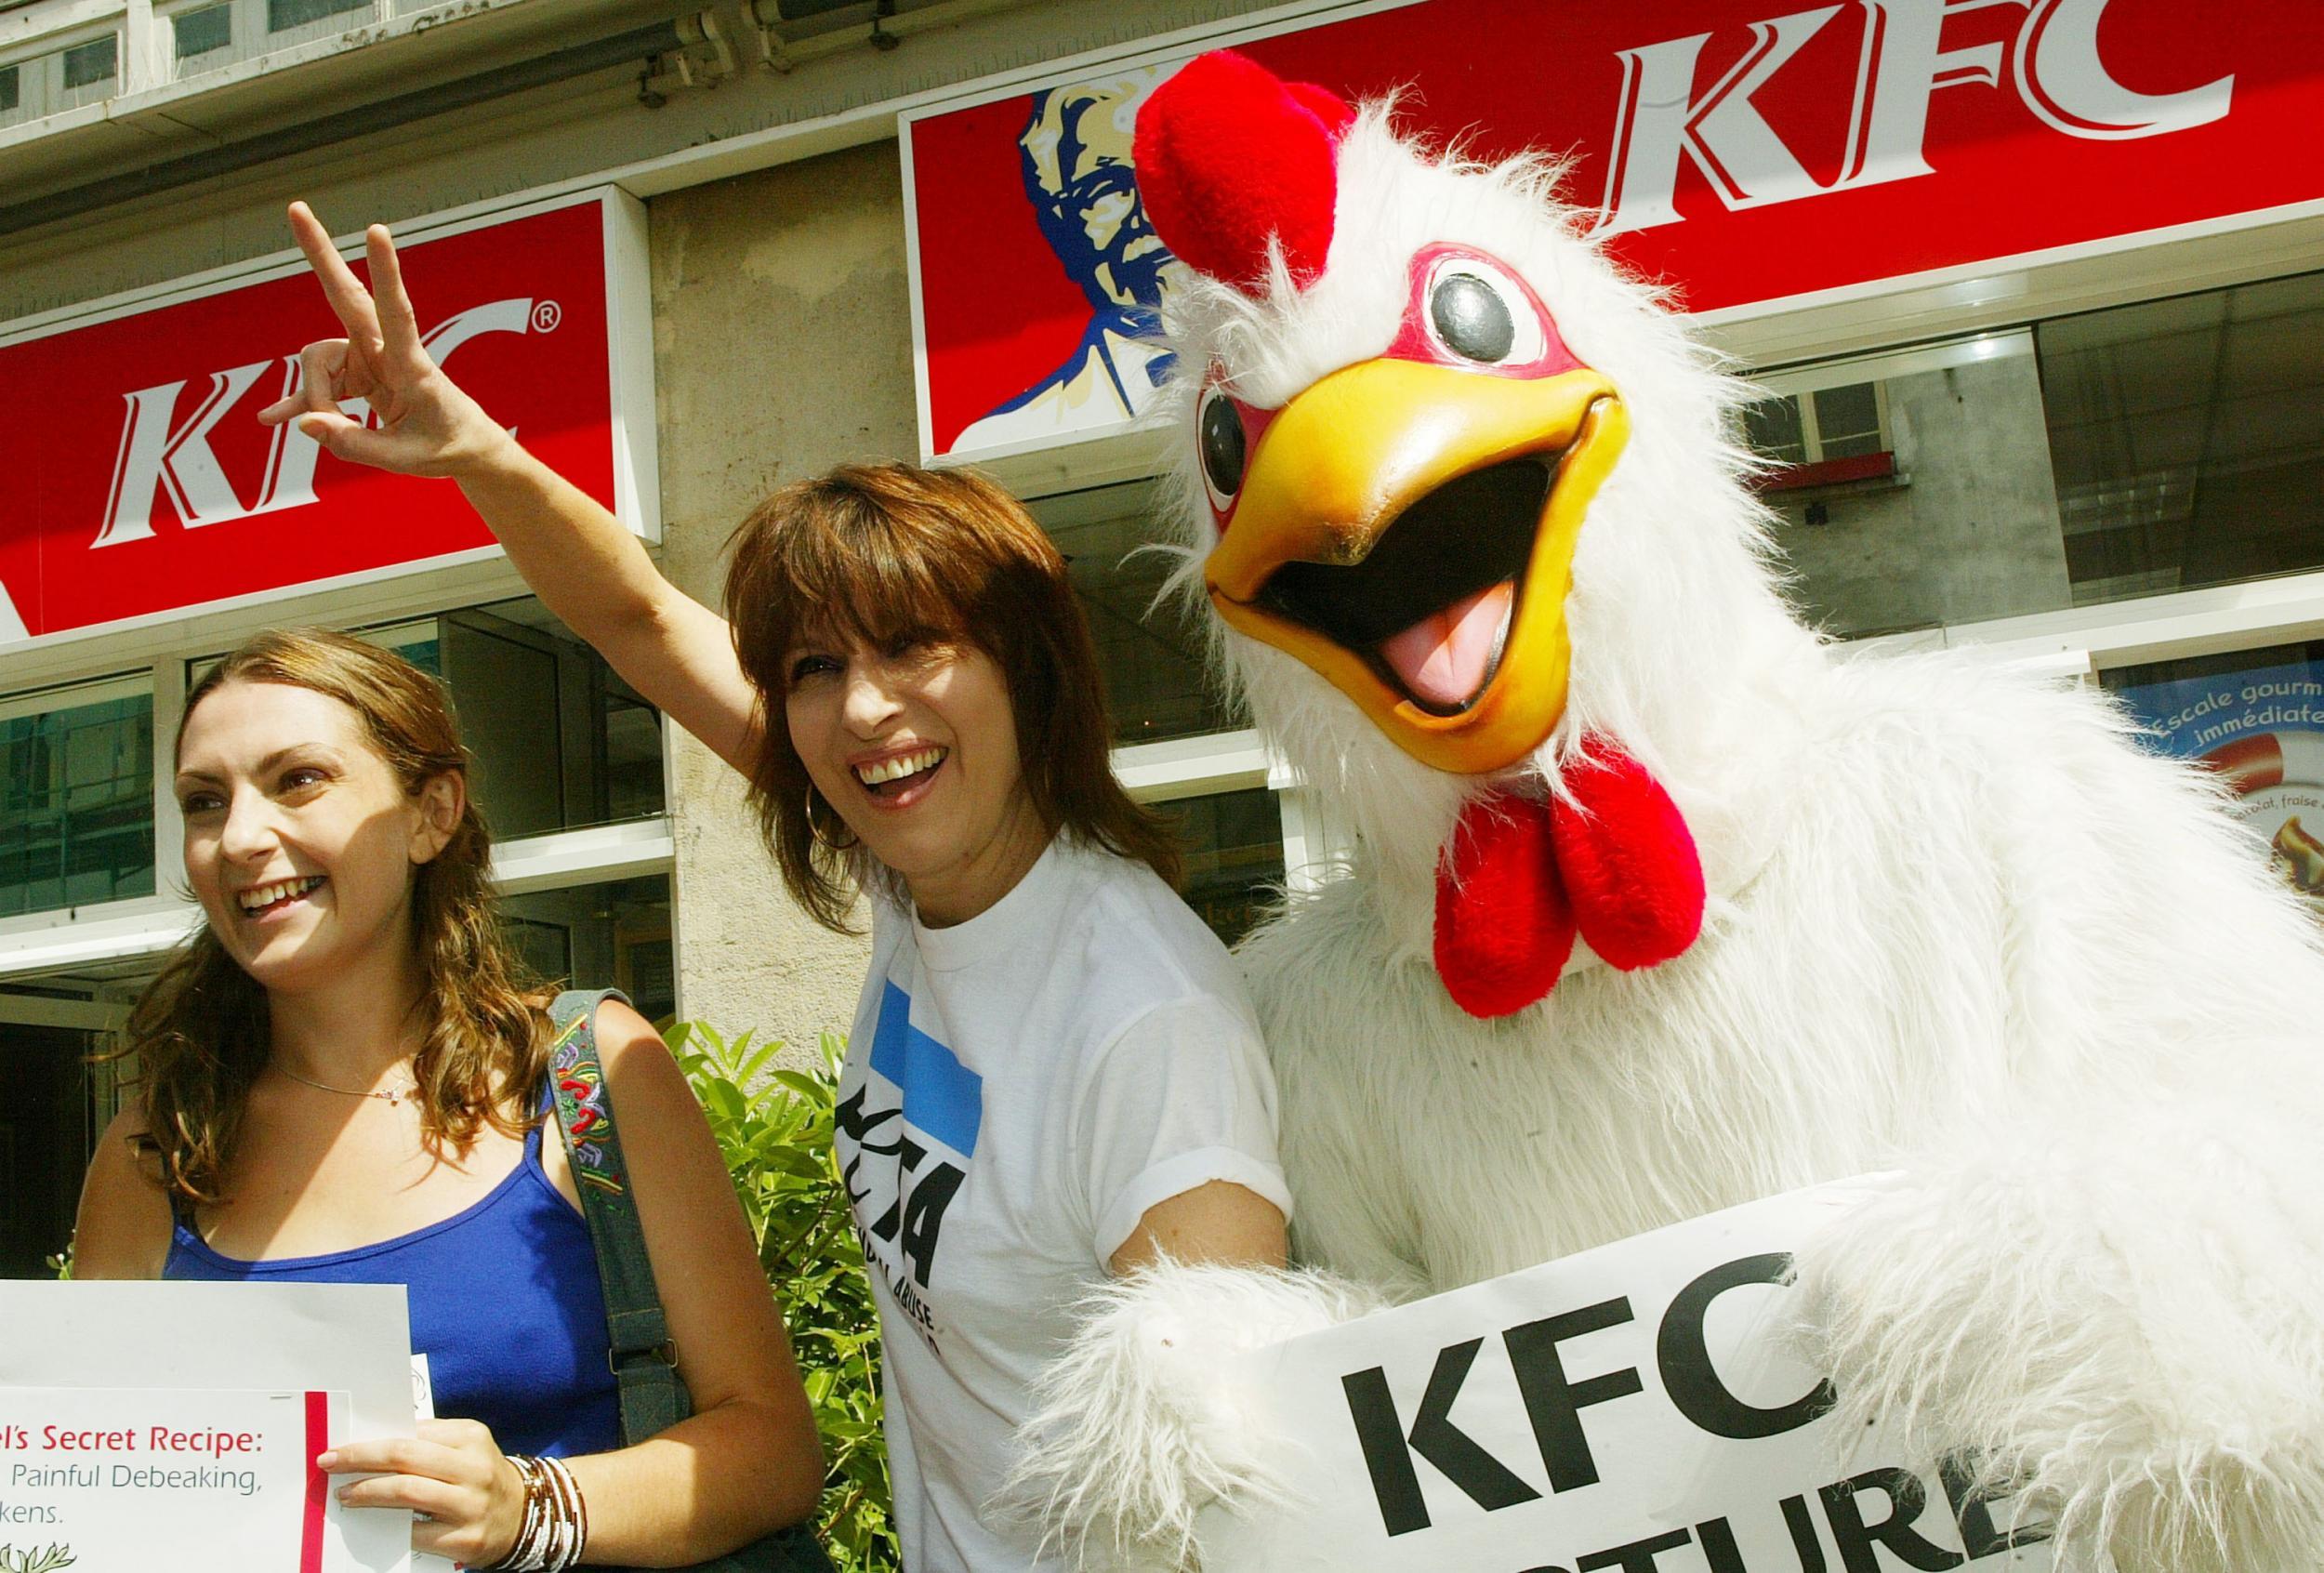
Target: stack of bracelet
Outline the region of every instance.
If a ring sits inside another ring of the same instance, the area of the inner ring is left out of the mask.
[[[586,1504],[564,1463],[556,1458],[510,1455],[508,1461],[521,1476],[525,1488],[524,1512],[517,1539],[508,1555],[494,1566],[508,1573],[561,1573],[578,1564],[588,1538]]]

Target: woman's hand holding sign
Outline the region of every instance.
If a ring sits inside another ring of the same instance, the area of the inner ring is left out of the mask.
[[[348,1507],[407,1509],[416,1514],[412,1541],[414,1551],[445,1556],[472,1566],[487,1566],[507,1558],[520,1533],[525,1496],[522,1481],[484,1424],[468,1420],[420,1421],[416,1438],[349,1443],[321,1455],[317,1464],[328,1473],[370,1474],[338,1489],[339,1500]]]
[[[259,412],[258,420],[270,426],[292,422],[337,457],[400,474],[455,478],[507,466],[519,456],[513,439],[433,363],[422,339],[389,230],[375,224],[366,232],[366,254],[373,286],[367,290],[340,256],[322,224],[302,202],[288,209],[294,233],[347,336],[310,343],[302,349],[299,390]],[[353,419],[339,405],[356,398],[366,402],[376,425]]]

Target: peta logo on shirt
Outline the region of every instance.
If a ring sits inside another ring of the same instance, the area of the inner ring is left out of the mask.
[[[983,1078],[963,1064],[949,1047],[910,1024],[911,997],[891,981],[885,985],[865,1074],[837,1109],[838,1147],[855,1223],[867,1261],[875,1265],[900,1308],[935,1344],[942,1331],[926,1295],[935,1281],[944,1218],[972,1160],[983,1118]]]

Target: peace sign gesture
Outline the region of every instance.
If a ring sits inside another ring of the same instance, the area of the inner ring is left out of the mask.
[[[372,285],[368,290],[339,256],[324,226],[302,201],[289,205],[290,226],[347,336],[309,344],[301,350],[302,383],[297,391],[259,412],[258,420],[272,427],[297,419],[300,430],[338,458],[399,473],[432,477],[459,476],[489,467],[514,440],[434,364],[423,344],[389,230],[375,224],[366,231],[366,252]],[[351,418],[338,407],[343,401],[363,399],[373,414],[370,425]]]

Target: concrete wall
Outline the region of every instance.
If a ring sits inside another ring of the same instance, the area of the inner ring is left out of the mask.
[[[818,472],[846,459],[910,457],[917,450],[900,170],[896,145],[884,142],[661,197],[650,208],[667,573],[688,593],[717,605],[725,572],[724,542],[737,522],[778,482]],[[680,734],[672,759],[676,921],[681,1012],[732,1031],[746,1027],[811,1046],[820,1029],[847,1027],[868,958],[868,940],[834,935],[812,923],[785,895],[744,804],[742,779],[693,739]]]
[[[2072,603],[2036,360],[2029,354],[1903,376],[1886,383],[1890,434],[1905,485],[1874,484],[1778,496],[1778,540],[1800,576],[1793,599],[1835,634],[1869,634],[2063,608]],[[1829,522],[1819,525],[1802,522],[1808,503],[1821,501]]]

